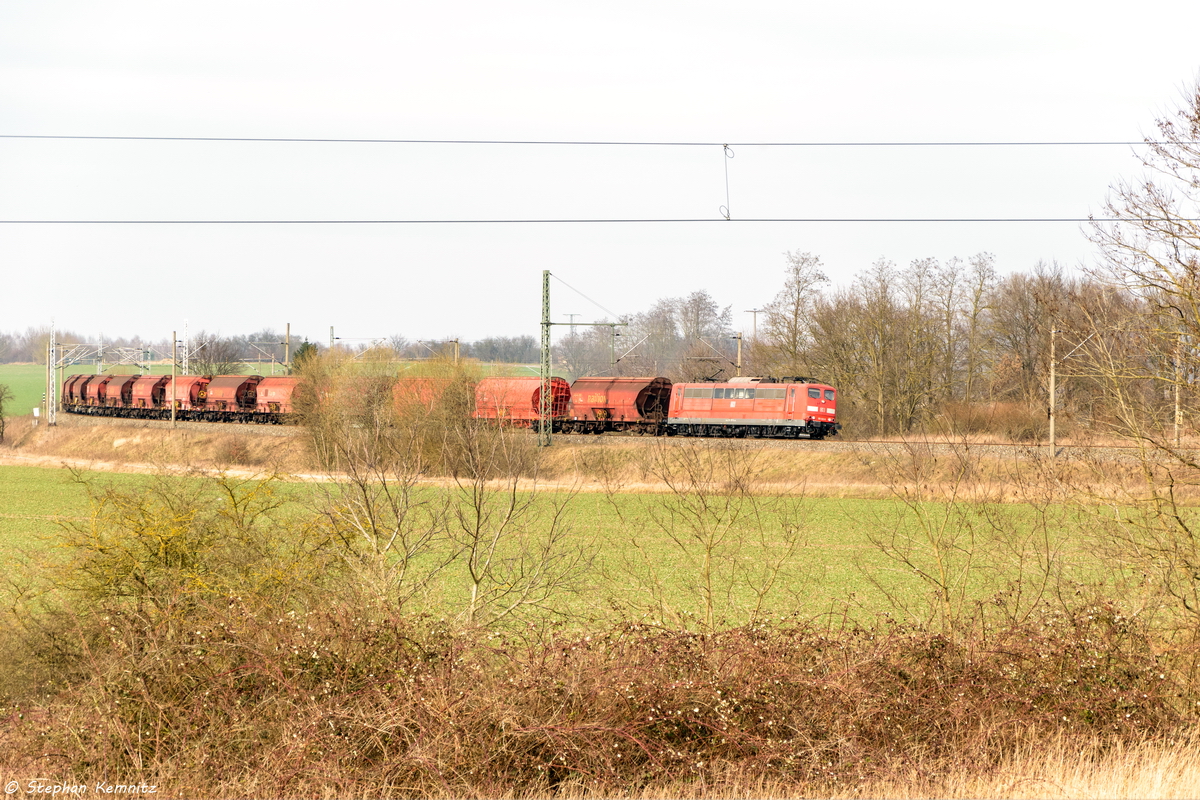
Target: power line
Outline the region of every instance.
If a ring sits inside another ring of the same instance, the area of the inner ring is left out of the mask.
[[[895,141],[824,141],[790,142],[761,141],[755,142],[552,140],[446,139],[328,138],[306,137],[246,137],[70,135],[0,134],[0,139],[127,141],[204,142],[293,143],[416,144],[461,145],[631,146],[648,147],[881,147],[1048,147],[1071,146],[1133,146],[1163,144],[1179,144],[1194,145],[1200,142],[1122,141]]]
[[[590,302],[616,319],[620,319],[620,315],[615,313],[584,293],[567,283],[556,275],[551,272],[551,277],[586,300]]]
[[[537,219],[533,218],[481,219],[233,219],[136,219],[114,220],[86,219],[18,219],[0,220],[1,225],[298,225],[418,225],[583,224],[773,223],[985,223],[1078,223],[1101,222],[1200,222],[1200,218],[1175,217],[1168,220],[1151,218],[1073,217],[1049,218],[1023,217],[969,218],[718,218],[583,218]]]

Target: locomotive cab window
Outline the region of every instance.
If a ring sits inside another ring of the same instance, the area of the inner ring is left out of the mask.
[[[824,390],[825,399],[830,402],[834,401],[835,397],[835,390],[831,389]]]
[[[821,390],[817,388],[810,387],[808,390],[808,394],[810,398],[819,399],[821,398]]]

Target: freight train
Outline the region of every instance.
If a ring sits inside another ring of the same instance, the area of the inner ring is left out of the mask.
[[[835,387],[803,378],[734,378],[726,382],[674,383],[664,377],[584,377],[571,384],[557,376],[550,381],[550,412],[552,431],[575,434],[618,432],[652,435],[822,439],[838,433]],[[291,376],[200,376],[73,375],[63,383],[62,410],[79,414],[150,419],[170,418],[173,404],[176,419],[219,422],[286,423],[297,418],[294,400],[299,378]],[[540,424],[541,379],[534,377],[486,377],[474,384],[474,417],[517,426],[536,427]],[[398,380],[394,388],[396,403],[434,401],[447,383],[431,379]]]

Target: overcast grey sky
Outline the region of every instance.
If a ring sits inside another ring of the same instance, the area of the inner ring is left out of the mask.
[[[749,331],[750,314],[781,287],[784,250],[819,253],[835,280],[844,282],[882,256],[897,262],[992,252],[1001,272],[1028,270],[1039,259],[1077,265],[1093,255],[1077,223],[749,223],[750,218],[895,218],[1082,217],[1099,210],[1111,182],[1140,173],[1133,147],[890,148],[737,146],[727,162],[720,147],[133,141],[0,138],[0,220],[319,220],[686,219],[704,222],[507,224],[0,224],[0,331],[50,323],[84,333],[159,338],[185,326],[239,334],[270,326],[322,340],[331,325],[345,338],[402,334],[412,339],[537,334],[544,268],[618,314],[644,309],[656,299],[706,288]],[[1200,3],[830,3],[605,2],[74,2],[0,1],[0,135],[707,142],[1025,142],[1141,140],[1200,74]],[[600,318],[605,311],[556,283],[552,305],[556,320]],[[731,222],[722,220],[727,168]]]

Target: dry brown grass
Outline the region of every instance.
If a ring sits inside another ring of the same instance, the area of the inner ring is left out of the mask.
[[[192,423],[172,430],[167,423],[140,424],[130,421],[95,421],[64,414],[56,427],[32,427],[28,418],[18,418],[10,446],[0,448],[0,462],[56,466],[62,464],[99,470],[140,472],[168,470],[246,468],[256,471],[286,473],[306,471],[310,462],[300,429],[280,430],[274,426],[248,430],[242,426]]]
[[[558,436],[552,449],[539,453],[539,480],[588,491],[655,492],[668,490],[653,473],[654,450],[668,447],[743,448],[756,453],[754,471],[763,490],[835,498],[888,498],[917,464],[922,482],[933,494],[951,490],[965,479],[971,482],[975,496],[1005,501],[1027,501],[1032,487],[1045,485],[1049,472],[1054,483],[1082,488],[1099,495],[1119,489],[1137,490],[1145,485],[1144,467],[1134,451],[1078,450],[1051,463],[1044,447],[1013,447],[977,436],[969,443],[949,437],[879,443],[820,442],[779,444],[767,441],[725,440],[667,440],[647,438]],[[319,471],[303,428],[253,427],[194,423],[172,430],[164,424],[117,423],[62,415],[57,428],[33,427],[28,416],[11,421],[9,442],[0,447],[0,462],[57,466],[64,463],[103,471],[150,471],[200,469],[235,469],[282,474],[307,474]],[[1177,485],[1177,498],[1189,504],[1200,500],[1200,487]]]
[[[1061,737],[1032,741],[988,770],[960,769],[935,777],[914,776],[913,780],[870,783],[851,792],[832,792],[830,798],[883,797],[905,800],[923,798],[1089,798],[1096,800],[1135,798],[1186,799],[1200,795],[1200,737],[1189,733],[1176,740],[1157,740],[1127,745],[1109,742],[1082,742]]]
[[[768,779],[755,781],[729,775],[656,788],[655,792],[614,792],[608,797],[653,800],[660,798],[712,798],[716,800],[740,800],[744,798],[890,798],[894,800],[1009,798],[1016,800],[1046,800],[1086,798],[1093,800],[1191,800],[1200,792],[1200,740],[1194,734],[1175,741],[1150,741],[1128,746],[1052,738],[1032,741],[988,769],[958,769],[934,776],[924,775],[915,769],[908,779],[868,780],[854,787],[825,787],[801,786]],[[588,794],[563,791],[558,798],[585,798]]]

